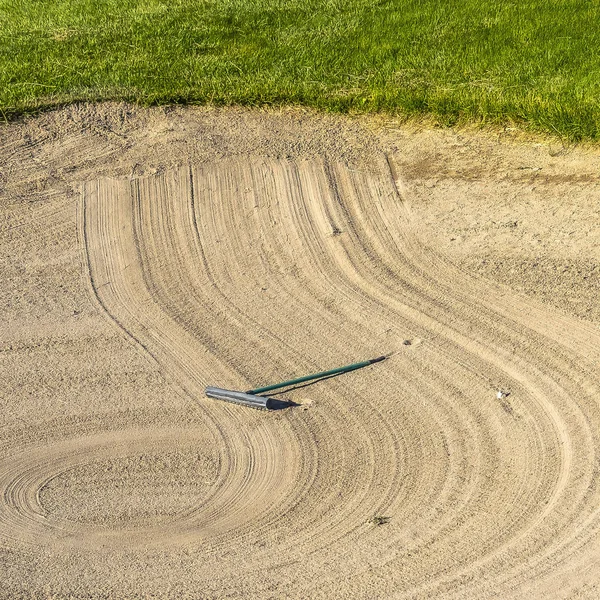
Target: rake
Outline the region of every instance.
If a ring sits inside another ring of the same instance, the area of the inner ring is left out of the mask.
[[[355,363],[345,366],[317,373],[267,386],[250,390],[243,392],[218,388],[209,386],[205,390],[206,396],[212,398],[234,403],[255,408],[272,410],[273,409],[291,405],[291,403],[287,403],[261,394],[278,389],[287,387],[313,380],[353,371],[376,363],[385,360],[388,356],[380,356],[380,357],[366,361]]]

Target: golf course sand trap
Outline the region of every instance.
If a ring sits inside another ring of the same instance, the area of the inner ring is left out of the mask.
[[[27,208],[15,201],[7,215],[12,234],[45,248],[55,240],[43,268],[17,271],[9,280],[64,281],[64,299],[46,300],[53,324],[20,304],[7,306],[3,371],[16,396],[28,390],[22,409],[7,397],[0,457],[0,571],[8,586],[4,597],[351,598],[597,598],[600,591],[600,330],[594,320],[583,320],[465,269],[422,227],[425,219],[402,175],[409,159],[400,152],[371,154],[361,164],[316,152],[302,156],[223,156],[171,166],[146,175],[91,177],[37,207],[38,225],[25,234]],[[274,395],[296,403],[285,410],[259,411],[205,398],[205,385],[244,390],[383,355],[389,358],[370,367]],[[63,276],[52,265],[68,254]]]

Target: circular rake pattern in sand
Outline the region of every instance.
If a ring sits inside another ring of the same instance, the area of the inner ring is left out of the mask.
[[[40,445],[27,445],[0,462],[0,484],[3,500],[0,506],[3,539],[30,546],[63,544],[67,547],[87,548],[183,545],[190,541],[207,544],[229,534],[251,509],[255,498],[279,498],[287,494],[284,475],[295,471],[297,466],[284,455],[277,461],[271,445],[273,441],[258,426],[252,439],[226,427],[210,427],[211,421],[207,418],[207,428],[125,429],[90,435],[82,435]]]

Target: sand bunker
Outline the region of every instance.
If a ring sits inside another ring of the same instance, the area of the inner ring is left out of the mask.
[[[599,591],[600,501],[600,333],[597,326],[466,271],[427,234],[402,177],[407,156],[374,152],[359,163],[319,151],[298,156],[226,156],[168,167],[148,175],[87,177],[82,186],[39,207],[40,226],[23,235],[29,244],[55,240],[58,250],[30,277],[74,287],[45,311],[54,315],[52,324],[20,305],[6,307],[4,369],[15,390],[27,389],[27,371],[37,384],[22,410],[8,396],[0,463],[0,561],[10,596],[127,597],[154,594],[158,597],[447,598],[597,597]],[[285,394],[299,405],[281,412],[260,412],[204,398],[206,384],[242,390],[384,354],[392,354],[387,361]],[[14,236],[28,210],[16,201],[7,213]],[[51,266],[65,252],[69,268]],[[8,281],[27,278],[27,268]]]

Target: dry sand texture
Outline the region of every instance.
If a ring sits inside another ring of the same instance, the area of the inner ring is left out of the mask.
[[[475,134],[413,130],[295,111],[276,113],[210,109],[145,110],[108,105],[73,107],[1,129],[0,330],[1,431],[0,464],[0,596],[8,598],[600,598],[600,314],[597,307],[600,250],[598,154]],[[245,389],[383,354],[393,354],[383,363],[293,391],[286,396],[300,405],[284,411],[261,412],[203,398],[204,385]]]

